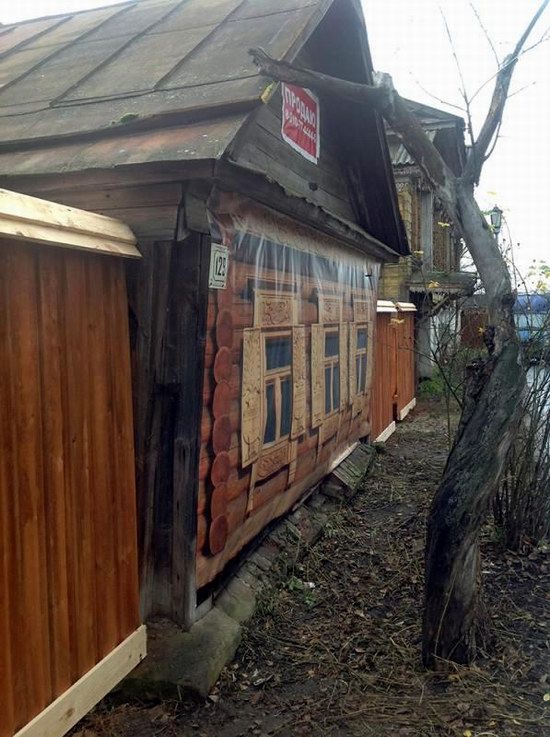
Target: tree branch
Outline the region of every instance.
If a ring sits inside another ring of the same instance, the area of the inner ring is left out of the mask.
[[[472,1],[470,3],[470,7],[477,20],[480,27],[483,32],[493,54],[496,64],[497,68],[500,67],[500,60],[498,56],[497,52],[491,38],[482,20],[480,15]]]
[[[472,147],[469,154],[463,177],[464,181],[473,186],[478,182],[484,162],[492,140],[501,123],[510,85],[514,70],[523,47],[535,25],[547,6],[550,0],[544,0],[541,4],[518,41],[512,53],[505,59],[496,76],[495,87],[487,116],[475,143]]]
[[[355,83],[318,72],[298,67],[287,62],[274,60],[262,48],[256,48],[249,51],[259,69],[260,73],[277,81],[289,83],[346,99],[358,104],[366,104],[377,109],[386,119],[394,131],[402,140],[405,146],[422,170],[428,180],[435,187],[444,185],[447,178],[454,176],[431,141],[426,137],[419,121],[412,113],[395,90],[390,75],[378,74],[375,86]]]
[[[321,73],[298,67],[284,61],[278,61],[269,56],[261,47],[248,50],[262,75],[269,77],[277,81],[285,82],[325,93],[339,96],[357,103],[363,102],[377,107],[382,104],[386,95],[385,91],[377,86],[372,86],[351,82]]]

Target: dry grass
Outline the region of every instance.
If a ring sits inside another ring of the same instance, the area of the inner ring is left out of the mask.
[[[445,420],[439,413],[420,411],[413,422],[404,423],[384,454],[378,456],[375,469],[351,507],[343,508],[329,523],[324,537],[299,564],[281,560],[270,590],[265,592],[254,621],[250,624],[235,662],[227,668],[209,700],[200,704],[163,704],[151,708],[129,707],[98,711],[88,722],[89,737],[172,736],[228,737],[280,735],[393,736],[540,737],[550,733],[550,702],[543,700],[550,687],[547,675],[549,647],[549,550],[542,547],[527,557],[504,554],[488,528],[484,544],[485,633],[478,662],[470,668],[448,666],[442,673],[427,672],[420,666],[420,631],[424,521],[429,498],[438,481],[446,455]]]

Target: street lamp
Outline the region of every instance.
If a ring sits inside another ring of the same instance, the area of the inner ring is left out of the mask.
[[[490,214],[491,225],[494,233],[498,241],[498,236],[501,229],[503,211],[496,205],[495,205],[489,214]]]

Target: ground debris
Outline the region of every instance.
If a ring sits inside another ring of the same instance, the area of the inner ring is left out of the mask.
[[[261,594],[256,615],[248,627],[234,663],[227,667],[207,702],[179,703],[150,706],[125,705],[112,708],[104,704],[92,713],[76,733],[98,737],[267,737],[275,736],[376,737],[539,737],[550,732],[549,644],[550,546],[543,546],[527,555],[504,553],[489,525],[484,535],[483,552],[484,599],[487,618],[479,661],[470,668],[451,666],[442,673],[426,672],[420,663],[423,554],[425,519],[430,499],[438,483],[446,457],[446,417],[434,405],[419,408],[376,457],[373,471],[352,503],[330,517],[321,540],[299,563],[282,559],[270,574],[273,585]]]

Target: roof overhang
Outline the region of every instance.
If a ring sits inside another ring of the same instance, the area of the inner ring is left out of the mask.
[[[16,150],[3,152],[0,156],[0,176],[34,176],[79,172],[155,163],[193,162],[219,159],[246,119],[248,112],[210,120],[160,129],[93,137],[86,140],[58,141],[56,145],[24,147]]]
[[[421,294],[442,295],[455,294],[466,294],[471,293],[477,280],[477,274],[469,272],[450,272],[431,271],[427,272],[414,272],[409,283],[409,288],[411,292]]]
[[[384,313],[397,314],[397,308],[395,303],[389,300],[377,300],[377,313],[383,314]]]

